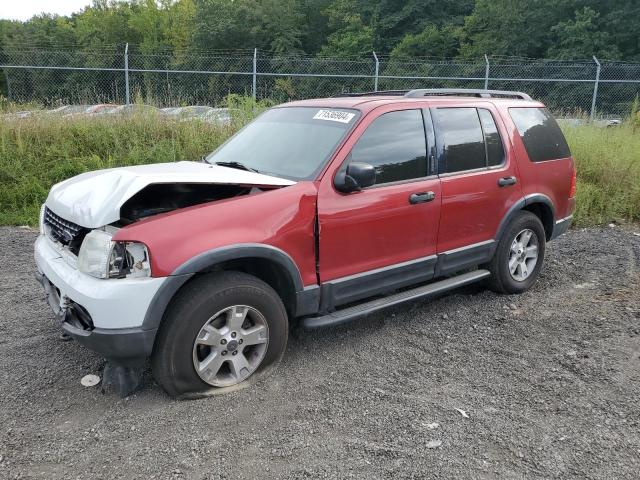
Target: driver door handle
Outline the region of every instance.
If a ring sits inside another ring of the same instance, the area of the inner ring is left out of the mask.
[[[497,184],[501,187],[508,186],[516,184],[517,180],[515,176],[512,176],[508,177],[504,177],[499,179]]]
[[[414,193],[409,196],[409,204],[416,204],[429,202],[434,200],[436,195],[432,190],[427,192]]]

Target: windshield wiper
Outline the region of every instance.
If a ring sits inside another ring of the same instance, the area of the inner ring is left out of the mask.
[[[247,166],[240,162],[232,161],[218,161],[213,163],[220,166],[239,169],[257,173],[261,173],[259,171],[253,168]]]

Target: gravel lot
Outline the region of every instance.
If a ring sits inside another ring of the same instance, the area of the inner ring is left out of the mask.
[[[309,333],[291,339],[284,360],[268,380],[231,394],[194,401],[175,401],[167,397],[147,374],[143,390],[125,400],[79,385],[82,375],[101,372],[104,361],[74,342],[63,342],[33,274],[33,229],[0,228],[0,309],[4,312],[0,328],[0,478],[193,478],[197,479],[280,478],[578,478],[637,479],[640,471],[640,235],[640,227],[575,230],[549,245],[546,266],[534,290],[519,296],[499,296],[476,286],[437,299],[399,307],[339,328]]]

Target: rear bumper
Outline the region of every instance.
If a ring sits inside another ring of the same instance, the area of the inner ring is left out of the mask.
[[[571,224],[573,219],[572,215],[568,216],[563,219],[556,221],[550,240],[552,240],[565,233],[569,228]]]

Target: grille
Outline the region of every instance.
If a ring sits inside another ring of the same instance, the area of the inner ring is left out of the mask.
[[[69,247],[70,251],[77,255],[83,240],[89,230],[72,222],[66,220],[52,212],[49,208],[45,207],[44,220],[45,229],[49,237],[55,241]]]

